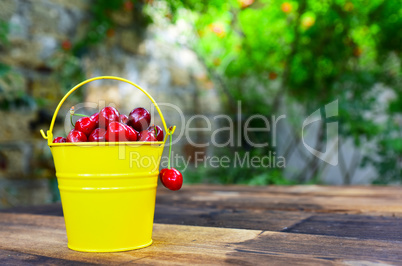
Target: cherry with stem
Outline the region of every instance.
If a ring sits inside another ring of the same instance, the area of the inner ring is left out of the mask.
[[[161,170],[159,176],[162,183],[165,187],[169,189],[174,191],[179,190],[182,186],[183,182],[183,178],[181,172],[176,169],[172,167],[170,163],[171,161],[172,138],[172,134],[173,127],[170,127],[168,132],[170,140],[169,141],[170,145],[169,146],[169,148],[168,169],[165,168]]]
[[[169,134],[169,152],[168,165],[168,169],[171,169],[170,164],[171,158],[172,142],[172,134]],[[172,127],[169,127],[169,131],[173,130],[172,129]],[[156,133],[156,129],[155,127],[155,131]]]
[[[73,105],[70,109],[70,121],[73,127],[76,125],[74,124],[72,118],[73,116],[88,117],[87,115],[79,114],[75,114],[74,107]]]

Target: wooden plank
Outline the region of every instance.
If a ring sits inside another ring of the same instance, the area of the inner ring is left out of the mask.
[[[245,252],[264,253],[268,252],[272,254],[290,254],[302,257],[309,257],[331,261],[341,261],[347,264],[365,265],[369,262],[386,263],[400,263],[402,254],[401,251],[402,243],[398,241],[387,241],[365,240],[350,238],[346,238],[297,234],[287,234],[276,232],[262,232],[257,238],[239,243],[235,251],[242,250]]]
[[[402,218],[394,217],[371,216],[357,215],[324,214],[326,215],[314,215],[282,231],[285,232],[308,234],[325,235],[343,237],[352,237],[362,239],[371,239],[393,241],[402,241]]]
[[[24,253],[22,252],[2,250],[0,248],[0,262],[2,266],[11,265],[70,265],[74,264],[85,265],[95,265],[92,263],[87,263],[71,260],[65,259],[61,259],[38,255]]]
[[[157,205],[162,206],[174,206],[178,208],[211,208],[219,210],[230,210],[234,212],[246,210],[267,211],[273,211],[323,213],[341,213],[375,215],[395,216],[402,217],[402,189],[399,187],[375,187],[371,186],[351,187],[302,186],[291,186],[287,187],[279,186],[255,187],[234,185],[230,186],[188,185],[181,190],[176,192],[172,192],[160,186],[157,195]],[[52,215],[56,211],[59,216],[61,210],[49,210],[43,209],[37,213]],[[31,207],[27,207],[24,212],[32,213]],[[19,210],[15,209],[16,212],[23,212],[23,208]]]
[[[304,265],[319,264],[337,264],[341,263],[354,264],[362,264],[370,262],[398,264],[402,259],[402,241],[394,241],[363,240],[352,238],[343,238],[331,236],[323,236],[254,230],[248,230],[160,224],[154,224],[154,244],[147,248],[134,251],[115,253],[82,253],[69,250],[66,245],[66,238],[63,218],[39,215],[0,213],[0,250],[8,256],[13,257],[8,261],[21,262],[21,256],[37,256],[75,262],[114,264],[130,264],[134,263],[149,264],[174,264],[179,265],[190,264],[229,264],[233,263],[250,265],[259,264],[285,264],[296,263]]]
[[[262,210],[295,211],[329,213],[344,213],[395,216],[402,217],[402,204],[400,204],[402,197],[402,189],[395,187],[332,187],[310,186],[278,187],[257,187],[235,186],[188,186],[177,192],[172,192],[165,190],[158,191],[157,203],[185,207],[189,206],[206,207],[210,207],[218,209],[234,209]]]
[[[394,210],[395,204],[399,205],[399,197],[401,189],[394,187],[333,187],[311,186],[277,187],[213,186],[197,185],[185,187],[181,192],[171,192],[161,187],[158,192],[155,216],[155,223],[191,225],[202,226],[273,231],[282,231],[311,234],[362,238],[369,239],[400,240],[400,234],[391,232],[401,232],[401,213],[387,212],[383,210],[389,207]],[[47,206],[16,208],[7,211],[58,215],[62,215],[61,205],[53,204]],[[356,211],[356,202],[360,202],[362,209]],[[381,212],[371,211],[374,207],[383,208]],[[319,199],[322,201],[322,205],[311,203]],[[378,206],[379,202],[385,206]]]
[[[188,191],[199,192],[224,191],[253,192],[254,193],[267,193],[280,194],[299,195],[322,196],[330,196],[369,197],[375,197],[402,198],[402,191],[400,186],[334,186],[312,185],[279,186],[274,185],[264,186],[229,185],[220,185],[198,184],[196,185],[186,185],[182,186]],[[171,192],[160,185],[158,188],[158,193],[164,194],[165,193],[169,194]]]
[[[230,228],[280,231],[293,225],[311,216],[311,213],[297,212],[275,211],[242,210],[218,209],[205,207],[177,206],[171,206],[168,204],[156,204],[155,216],[154,223],[189,225],[202,226]],[[11,209],[1,210],[0,213],[20,213],[59,216],[63,216],[61,204],[50,204],[39,206],[13,208]]]
[[[312,213],[298,212],[274,211],[246,210],[219,209],[204,207],[193,207],[172,206],[157,204],[155,214],[155,223],[203,226],[228,228],[247,229],[275,231],[281,231],[310,217]]]
[[[397,217],[357,215],[330,213],[318,213],[314,215],[310,213],[300,212],[268,211],[257,211],[249,210],[239,211],[208,209],[195,209],[191,210],[168,206],[164,206],[164,208],[156,211],[155,219],[158,223],[190,225],[229,228],[248,229],[308,234],[337,236],[340,237],[352,237],[361,239],[390,240],[402,241],[402,218]]]
[[[0,209],[0,212],[7,213],[15,213],[36,214],[40,215],[57,216],[63,216],[63,212],[61,203],[54,203],[50,204],[32,206],[23,206],[15,207],[4,209]]]
[[[173,206],[157,204],[155,214],[155,223],[187,225],[229,228],[262,230],[269,231],[280,231],[284,232],[321,235],[327,235],[343,237],[353,237],[363,239],[392,240],[402,241],[402,222],[402,218],[398,217],[356,215],[332,213],[319,213],[313,214],[308,212],[294,211],[275,211],[241,210],[222,209],[195,207],[196,208],[177,206]],[[51,211],[57,214],[62,214],[61,205],[51,204],[48,209],[44,206],[39,206],[37,209],[31,208],[32,213],[42,212],[47,214]],[[25,208],[21,211],[27,211]]]

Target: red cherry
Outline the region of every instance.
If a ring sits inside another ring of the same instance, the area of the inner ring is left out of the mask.
[[[151,132],[147,130],[146,130],[139,132],[139,141],[157,141],[156,137],[154,132]]]
[[[125,124],[122,124],[125,126],[126,130],[126,137],[128,141],[136,141],[138,139],[139,133],[129,126]]]
[[[106,134],[106,141],[117,142],[123,141],[127,141],[126,132],[127,130],[125,125],[119,122],[114,121],[109,124]]]
[[[151,126],[146,130],[153,132],[156,137],[157,140],[159,141],[163,141],[164,135],[164,133],[162,129],[158,126],[153,125]]]
[[[93,142],[104,142],[105,140],[106,130],[102,128],[96,128],[89,136],[88,141]]]
[[[89,117],[81,117],[80,120],[79,118],[75,124],[75,129],[82,132],[83,133],[87,136],[89,136],[91,133],[96,127],[96,122]]]
[[[167,188],[174,191],[179,190],[182,186],[183,182],[183,178],[181,173],[176,169],[175,168],[171,168],[164,171],[163,170],[165,169],[162,169],[163,173],[162,174],[162,184]]]
[[[161,169],[159,174],[159,178],[162,184],[166,187],[163,182],[163,181],[162,177],[166,170],[167,172],[168,168],[164,168],[162,169]]]
[[[110,123],[114,121],[119,121],[119,112],[113,107],[104,107],[99,113],[99,127],[103,128],[107,128]]]
[[[126,115],[122,114],[120,114],[119,118],[119,122],[126,124],[127,124],[128,120],[128,117]]]
[[[66,142],[66,138],[62,137],[56,137],[53,141],[53,143],[65,143]]]
[[[73,129],[67,136],[67,141],[65,142],[85,142],[87,141],[87,137],[86,136],[83,132]]]
[[[140,108],[136,108],[130,112],[128,119],[128,125],[130,126],[137,131],[142,131],[148,128],[149,125],[151,120],[151,116],[150,114],[145,108],[139,107]]]
[[[96,128],[99,127],[99,112],[97,112],[90,116],[91,120],[93,120],[95,122],[96,126]]]

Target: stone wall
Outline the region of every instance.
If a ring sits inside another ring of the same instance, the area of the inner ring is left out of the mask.
[[[66,40],[74,42],[80,39],[87,31],[90,18],[88,10],[91,0],[1,0],[0,5],[0,20],[8,22],[10,26],[8,37],[10,43],[0,46],[0,63],[13,67],[11,72],[0,78],[0,86],[3,91],[2,97],[20,92],[37,100],[35,104],[22,107],[13,107],[0,113],[0,208],[9,206],[46,203],[55,199],[51,188],[54,177],[54,170],[52,158],[46,143],[39,134],[39,129],[47,129],[54,110],[66,90],[53,67],[56,59],[63,55],[63,44]],[[114,75],[129,79],[145,88],[160,104],[168,125],[180,125],[180,118],[175,110],[163,104],[168,103],[178,106],[186,116],[201,112],[209,114],[216,113],[220,109],[215,89],[204,68],[193,52],[177,44],[177,38],[180,34],[180,27],[156,22],[147,28],[144,35],[139,36],[133,29],[137,26],[131,12],[117,11],[111,15],[117,26],[104,42],[93,47],[77,62],[83,69],[87,78],[102,75]],[[127,113],[132,109],[140,105],[151,109],[150,101],[139,91],[126,84],[114,82],[94,82],[83,88],[84,102],[112,104]],[[71,105],[81,103],[74,96],[60,112],[60,120],[55,129],[56,134],[64,134],[63,119]],[[181,153],[186,141],[181,141],[173,147],[175,151]],[[155,117],[155,123],[160,125],[160,120]],[[61,69],[68,68],[62,64]]]

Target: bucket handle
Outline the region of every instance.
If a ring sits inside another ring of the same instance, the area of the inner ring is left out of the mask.
[[[158,112],[162,121],[166,134],[164,141],[164,144],[168,136],[168,135],[172,135],[175,129],[175,125],[173,128],[167,128],[163,115],[158,105],[155,101],[150,94],[149,94],[143,89],[138,85],[126,79],[118,77],[112,76],[101,76],[97,77],[91,78],[80,83],[74,87],[62,98],[57,107],[52,118],[49,130],[47,130],[47,136],[41,128],[40,132],[43,138],[48,140],[48,145],[52,144],[53,138],[53,130],[55,121],[58,113],[62,105],[69,96],[76,90],[82,86],[92,81],[104,79],[116,80],[125,82],[137,88],[145,94],[151,101],[154,105]]]

